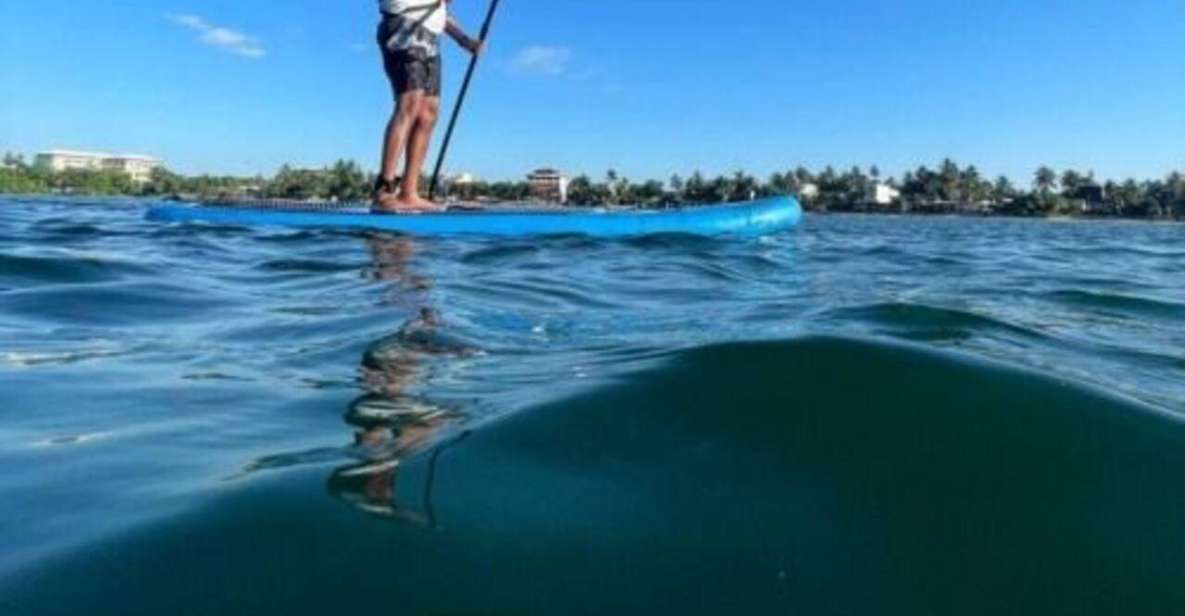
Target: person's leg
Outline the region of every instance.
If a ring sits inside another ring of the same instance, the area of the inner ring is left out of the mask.
[[[399,163],[412,129],[420,112],[420,106],[425,94],[422,63],[417,57],[403,49],[393,48],[392,43],[406,25],[402,20],[387,18],[380,23],[376,37],[381,53],[383,69],[389,81],[395,103],[395,108],[385,130],[380,158],[380,171],[373,196],[375,210],[392,211],[403,209],[399,203],[395,183]]]
[[[423,90],[415,90],[400,94],[396,107],[388,124],[384,139],[381,162],[380,178],[393,188],[389,192],[394,193],[394,188],[397,175],[398,165],[404,148],[408,143],[411,132],[420,114],[425,97]],[[376,201],[384,195],[376,195]]]
[[[423,206],[431,204],[419,196],[419,183],[430,142],[439,114],[440,98],[435,96],[425,96],[421,102],[416,120],[411,132],[407,148],[407,164],[403,178],[399,198],[401,202]]]

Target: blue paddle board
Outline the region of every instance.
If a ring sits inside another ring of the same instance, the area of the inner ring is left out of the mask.
[[[205,223],[222,225],[346,229],[388,231],[427,236],[469,234],[516,236],[559,234],[580,234],[605,237],[618,237],[665,233],[762,235],[792,229],[802,218],[799,202],[789,197],[777,197],[750,202],[660,210],[622,208],[606,209],[570,208],[492,208],[420,214],[372,214],[362,204],[354,208],[338,205],[331,210],[291,207],[253,207],[249,205],[163,205],[151,208],[146,215],[149,220],[176,223]]]

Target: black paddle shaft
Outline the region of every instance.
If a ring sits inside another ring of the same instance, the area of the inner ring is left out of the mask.
[[[479,59],[479,54],[475,53],[471,58],[459,95],[451,116],[434,170],[429,190],[430,198],[435,198],[441,171],[446,157],[457,122]],[[500,0],[492,0],[485,20],[479,35],[479,50],[486,40],[499,4]]]

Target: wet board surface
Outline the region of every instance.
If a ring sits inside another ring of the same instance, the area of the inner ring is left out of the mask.
[[[170,223],[198,223],[305,228],[326,228],[389,231],[421,235],[475,234],[521,236],[525,235],[580,234],[610,237],[666,233],[763,235],[792,229],[801,220],[802,212],[799,202],[787,196],[755,201],[657,210],[630,208],[599,209],[581,208],[546,208],[509,204],[480,208],[452,208],[443,212],[415,214],[373,214],[362,205],[337,205],[322,210],[314,206],[259,207],[220,204],[202,205],[163,205],[151,208],[147,214],[148,220]]]

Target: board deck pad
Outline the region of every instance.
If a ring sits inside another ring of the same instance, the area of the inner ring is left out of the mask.
[[[565,206],[537,203],[493,202],[484,203],[468,202],[444,202],[441,210],[418,212],[376,212],[370,202],[358,201],[306,201],[282,199],[236,199],[191,203],[196,207],[275,211],[284,212],[335,212],[357,214],[392,215],[490,213],[526,214],[609,213],[623,213],[633,211],[654,211],[636,206],[618,206],[611,208],[606,206],[590,207]]]

